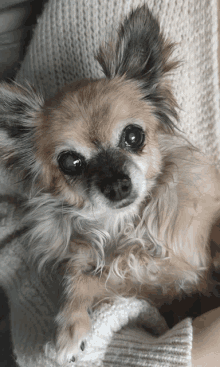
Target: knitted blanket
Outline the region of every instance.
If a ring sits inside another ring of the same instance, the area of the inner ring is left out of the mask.
[[[220,161],[220,121],[217,46],[217,0],[147,0],[149,7],[158,17],[166,35],[177,44],[175,57],[183,61],[179,68],[171,78],[175,94],[181,109],[179,128],[184,131],[189,139],[219,165]],[[101,42],[107,40],[125,14],[144,1],[138,0],[49,0],[39,20],[25,59],[17,76],[17,82],[22,83],[29,82],[47,98],[53,96],[61,87],[77,78],[102,76],[101,69],[92,56]],[[113,307],[107,306],[98,310],[93,316],[93,325],[91,334],[87,338],[85,350],[79,354],[77,361],[67,364],[71,366],[177,366],[186,366],[190,364],[190,354],[192,342],[192,330],[191,321],[187,319],[168,332],[164,319],[146,302],[132,299],[117,302]],[[10,301],[12,334],[15,353],[19,366],[24,367],[57,366],[53,344],[54,324],[53,320],[57,312],[60,295],[60,286],[58,280],[49,274],[40,279],[34,268],[29,265],[28,255],[16,238],[12,242],[10,235],[7,244],[5,238],[19,223],[19,219],[9,219],[2,219],[0,251],[0,282],[6,290]],[[1,193],[16,196],[16,188],[10,187],[2,176]],[[137,327],[137,317],[159,337],[149,340],[149,333]],[[16,203],[12,202],[1,206],[7,213],[11,213]],[[46,344],[47,358],[44,354]]]

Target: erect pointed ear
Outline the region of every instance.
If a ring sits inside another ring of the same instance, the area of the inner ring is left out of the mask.
[[[11,85],[4,83],[0,85],[0,158],[5,167],[13,171],[21,173],[26,177],[29,175],[36,175],[36,165],[34,153],[35,149],[34,137],[36,128],[36,122],[43,105],[43,101],[41,97],[35,93],[31,87],[26,88],[13,84]]]
[[[130,13],[118,29],[117,38],[109,43],[101,46],[96,56],[97,60],[101,66],[106,77],[110,79],[117,77],[123,77],[128,80],[136,81],[142,92],[143,98],[150,101],[156,108],[155,113],[161,122],[172,128],[173,124],[172,118],[177,119],[177,114],[176,109],[177,105],[169,88],[164,82],[163,78],[167,73],[178,65],[178,62],[169,60],[173,50],[173,44],[165,40],[161,32],[159,24],[145,4]]]

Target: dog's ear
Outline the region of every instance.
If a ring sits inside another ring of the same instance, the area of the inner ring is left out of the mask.
[[[36,122],[43,105],[43,101],[40,96],[37,95],[32,88],[28,87],[27,89],[19,86],[15,84],[11,85],[4,83],[0,85],[0,155],[1,163],[8,169],[16,173],[22,174],[26,178],[31,175],[36,175],[36,164],[34,150],[35,152],[35,138]]]
[[[156,108],[155,113],[160,121],[168,127],[172,128],[173,124],[172,118],[177,119],[177,114],[176,109],[177,105],[169,88],[164,81],[164,77],[169,71],[177,66],[178,62],[169,60],[173,50],[173,44],[165,40],[161,32],[159,24],[145,4],[130,13],[130,14],[119,27],[116,40],[101,46],[96,57],[103,70],[107,78],[111,79],[115,77],[123,77],[127,79],[136,81],[142,92],[143,98],[150,101]]]

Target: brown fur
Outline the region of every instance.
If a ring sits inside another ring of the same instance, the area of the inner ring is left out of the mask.
[[[0,151],[6,170],[16,177],[22,177],[27,188],[26,209],[23,221],[28,233],[22,239],[41,270],[47,263],[63,264],[62,268],[65,290],[63,303],[56,320],[58,327],[56,343],[59,361],[66,362],[79,347],[90,326],[88,309],[93,309],[102,302],[112,302],[119,297],[137,297],[146,299],[159,307],[167,299],[173,299],[197,291],[207,293],[209,289],[210,273],[213,264],[218,267],[217,249],[212,255],[209,240],[211,228],[220,214],[220,174],[204,155],[191,145],[184,136],[177,132],[177,105],[166,77],[168,72],[178,64],[170,59],[172,44],[164,40],[159,25],[145,5],[132,12],[120,28],[116,41],[100,49],[97,58],[107,78],[96,80],[77,81],[67,86],[54,98],[45,102],[33,92],[14,86],[1,85],[0,90]]]
[[[122,80],[92,82],[74,95],[68,92],[62,97],[62,101],[58,100],[59,108],[54,107],[53,114],[53,122],[49,127],[58,134],[50,133],[57,145],[69,137],[77,137],[80,144],[93,150],[97,149],[97,143],[105,145],[117,126],[117,122],[133,118],[144,122],[146,134],[146,144],[138,156],[150,162],[146,176],[147,180],[156,176],[156,182],[145,203],[149,209],[149,215],[144,212],[147,208],[142,208],[139,214],[149,222],[152,215],[152,226],[157,228],[156,238],[161,244],[163,255],[150,255],[148,249],[152,247],[150,236],[144,245],[139,243],[123,246],[113,245],[110,253],[105,253],[105,266],[96,274],[91,271],[97,267],[96,254],[91,245],[77,245],[77,241],[72,243],[69,256],[70,260],[66,269],[69,286],[66,287],[66,305],[56,319],[59,325],[57,344],[59,348],[59,353],[64,350],[71,350],[76,352],[79,344],[90,328],[87,310],[102,302],[111,301],[116,297],[129,297],[134,296],[149,300],[159,307],[164,303],[164,296],[171,300],[179,296],[183,289],[186,294],[196,291],[204,293],[208,292],[209,272],[212,262],[208,241],[212,225],[220,212],[220,175],[204,156],[177,134],[168,136],[161,131],[152,113],[152,107],[145,102],[140,100],[140,94],[133,87],[132,83],[127,82],[126,89]],[[76,124],[71,127],[69,122],[77,114]],[[70,196],[75,195],[76,187],[73,194],[71,187],[66,189]],[[78,109],[81,97],[82,107]],[[67,329],[71,338],[66,336]],[[74,343],[76,349],[71,348]],[[65,200],[69,201],[66,195]],[[127,265],[132,262],[132,266]],[[157,223],[153,224],[156,219]]]

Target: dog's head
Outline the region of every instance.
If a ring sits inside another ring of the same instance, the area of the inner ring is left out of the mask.
[[[100,80],[87,80],[78,81],[66,87],[54,98],[45,102],[33,92],[17,86],[2,85],[0,89],[0,127],[1,131],[0,148],[5,164],[8,168],[22,172],[24,178],[30,185],[34,183],[47,192],[65,201],[86,215],[91,215],[95,212],[101,215],[108,210],[119,211],[134,211],[148,194],[161,170],[162,158],[158,143],[158,133],[171,133],[174,127],[174,121],[177,117],[176,104],[165,78],[166,74],[177,64],[169,60],[173,46],[164,39],[157,22],[148,9],[146,5],[132,12],[119,28],[117,39],[100,48],[96,57],[106,77]]]

